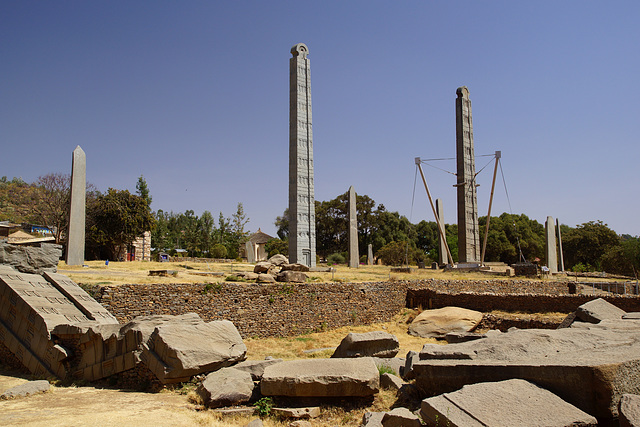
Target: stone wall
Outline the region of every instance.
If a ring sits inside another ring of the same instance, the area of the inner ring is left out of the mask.
[[[207,321],[225,319],[232,321],[243,337],[291,336],[307,332],[336,328],[347,325],[359,325],[387,321],[399,312],[405,305],[408,282],[382,282],[378,283],[338,284],[246,284],[242,283],[202,284],[173,284],[123,285],[115,287],[101,287],[96,297],[122,324],[140,315],[170,314],[174,315],[195,312]]]
[[[487,312],[497,310],[512,312],[570,312],[595,296],[569,295],[568,282],[513,280],[433,280],[360,283],[259,284],[249,283],[123,285],[115,287],[101,287],[95,296],[122,324],[140,315],[197,313],[206,321],[224,319],[232,321],[244,337],[290,336],[312,331],[388,321],[404,308],[436,308],[451,305]],[[607,300],[627,311],[640,311],[640,297],[608,296]]]

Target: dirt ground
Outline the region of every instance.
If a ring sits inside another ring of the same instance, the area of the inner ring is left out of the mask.
[[[199,414],[193,405],[189,403],[186,396],[171,392],[155,393],[145,393],[106,389],[86,386],[82,387],[52,387],[50,392],[23,398],[0,401],[0,426],[41,426],[45,427],[68,426],[121,426],[125,425],[142,426],[176,426],[201,424],[198,420]],[[28,381],[24,378],[17,376],[12,371],[0,371],[0,392]]]

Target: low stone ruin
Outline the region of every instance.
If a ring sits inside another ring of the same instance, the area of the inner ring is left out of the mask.
[[[291,282],[296,283],[305,283],[308,277],[305,273],[310,271],[308,266],[301,264],[290,264],[287,258],[284,255],[278,254],[272,257],[267,261],[258,262],[255,266],[253,272],[236,273],[236,275],[246,280],[255,280],[259,283]]]

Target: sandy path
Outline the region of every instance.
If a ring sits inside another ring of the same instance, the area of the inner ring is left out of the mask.
[[[146,426],[184,426],[198,424],[199,415],[188,402],[186,396],[170,393],[143,393],[104,389],[97,389],[93,387],[53,387],[51,392],[19,399],[0,401],[0,426],[44,426],[48,427],[61,426],[121,426],[125,425]],[[27,381],[23,379],[4,375],[0,375],[0,392]]]

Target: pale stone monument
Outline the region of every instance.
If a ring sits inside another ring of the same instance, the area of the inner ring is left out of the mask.
[[[316,244],[313,157],[311,91],[310,84],[310,63],[307,57],[309,52],[307,46],[303,43],[298,43],[291,48],[292,57],[290,61],[290,91],[289,148],[289,261],[293,264],[297,263],[312,267],[316,266]]]
[[[467,86],[457,88],[456,111],[456,134],[457,186],[458,236],[458,257],[460,263],[471,263],[480,262],[480,246],[476,185],[475,176],[475,164],[471,102],[469,98],[469,91]]]
[[[443,236],[439,226],[438,229],[438,265],[448,264],[448,259],[446,247],[446,236]],[[443,204],[441,199],[436,199],[436,211],[438,219],[444,228],[444,221]]]
[[[247,241],[245,244],[246,253],[247,257],[247,262],[250,263],[254,263],[256,262],[255,251],[253,246],[251,242]]]
[[[356,194],[353,186],[350,186],[348,193],[349,193],[349,200],[348,204],[349,210],[349,268],[355,268],[359,267],[359,253],[358,240],[357,219],[356,198]]]
[[[558,240],[558,245],[559,265],[560,271],[563,272],[565,271],[564,264],[563,254],[561,233],[559,221],[560,220],[556,219],[557,234]]]
[[[546,253],[547,265],[550,273],[558,273],[558,269],[557,250],[556,242],[555,223],[553,217],[548,216],[545,224],[546,248]]]
[[[368,260],[368,265],[373,265],[374,261],[373,253],[372,244],[368,244],[368,257],[367,262]]]
[[[84,152],[79,145],[73,150],[72,161],[71,186],[70,208],[67,241],[66,261],[67,265],[83,265],[84,261],[85,241],[85,222],[86,200],[86,157]]]

